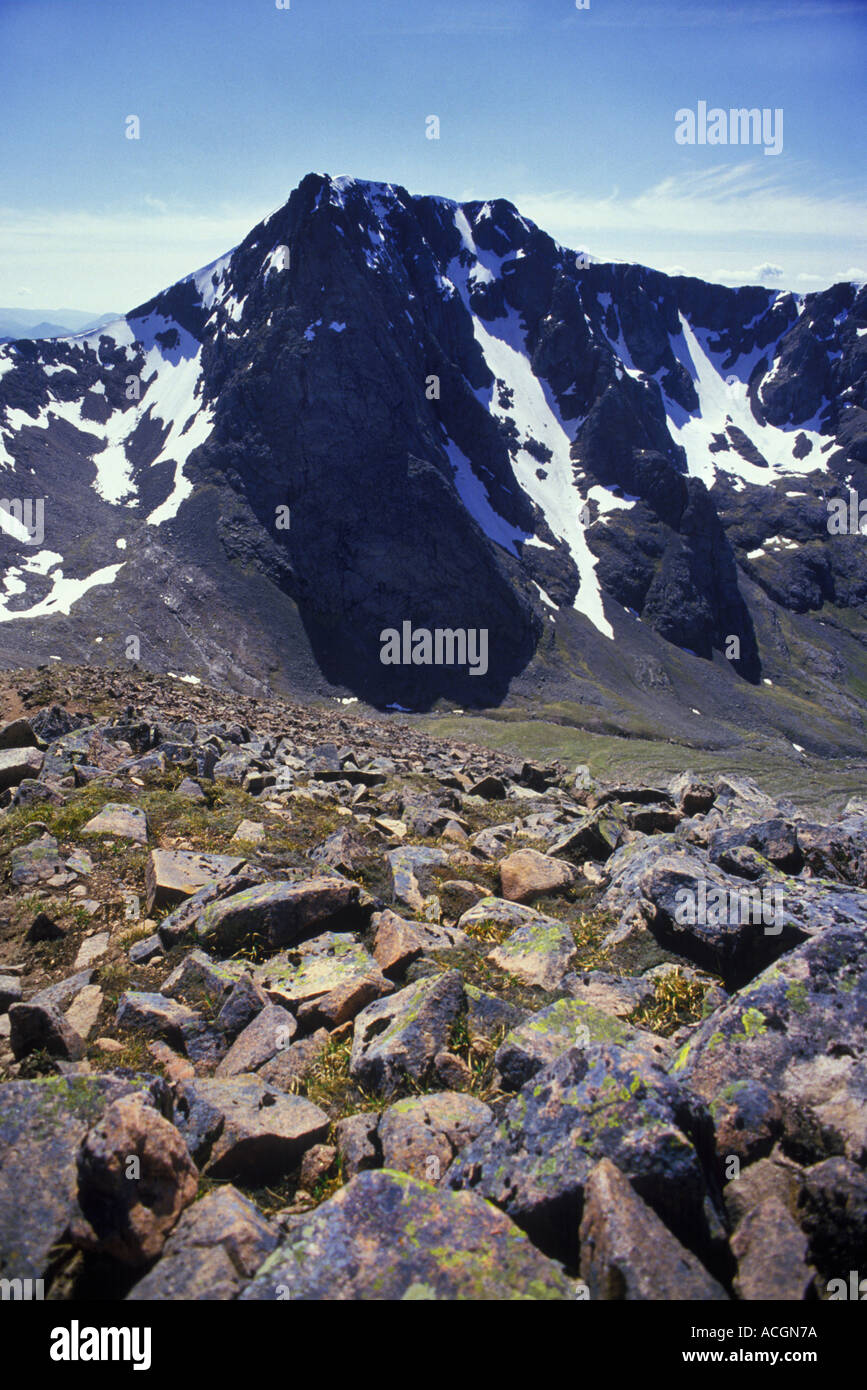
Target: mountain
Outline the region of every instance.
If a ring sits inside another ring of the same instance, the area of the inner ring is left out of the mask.
[[[117,319],[117,314],[94,315],[78,310],[63,309],[55,310],[26,310],[0,307],[0,342],[13,341],[23,337],[38,338],[65,336],[101,327]]]
[[[2,659],[7,667],[58,658],[117,666],[138,653],[142,665],[246,689],[365,700],[376,706],[426,710],[440,700],[478,708],[504,702],[604,730],[711,740],[725,730],[775,732],[786,744],[819,752],[862,751],[867,703],[867,563],[861,534],[829,529],[835,508],[867,493],[867,289],[846,282],[806,298],[756,287],[734,289],[569,252],[505,201],[458,203],[382,184],[312,174],[234,250],[103,328],[48,342],[23,340],[0,348],[0,488],[7,499],[44,498],[44,530],[31,544],[13,519],[0,536]],[[448,629],[488,643],[486,659],[473,665],[384,664],[383,631]]]

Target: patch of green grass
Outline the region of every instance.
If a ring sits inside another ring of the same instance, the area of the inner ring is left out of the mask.
[[[677,968],[656,980],[654,997],[640,1006],[628,1016],[628,1021],[637,1027],[643,1028],[663,1036],[669,1036],[682,1026],[700,1021],[704,996],[708,986],[702,982],[682,976],[681,969]]]

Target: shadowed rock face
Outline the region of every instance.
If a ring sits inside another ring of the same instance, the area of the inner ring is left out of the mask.
[[[576,265],[575,257],[501,200],[460,205],[393,186],[311,175],[230,254],[89,337],[18,342],[0,349],[0,426],[5,456],[4,492],[29,498],[36,482],[47,507],[42,561],[16,536],[0,532],[0,567],[16,572],[5,612],[38,615],[3,624],[10,663],[40,651],[118,662],[129,630],[145,666],[192,670],[237,684],[348,690],[373,704],[428,708],[442,696],[474,706],[498,704],[535,660],[564,677],[613,645],[635,655],[677,647],[708,660],[726,654],[733,672],[755,684],[763,673],[755,620],[762,603],[805,616],[828,604],[855,609],[867,596],[867,564],[857,535],[829,536],[827,500],[867,486],[866,291],[845,283],[801,301],[756,287],[734,290],[621,264]],[[465,664],[382,664],[381,633],[405,622],[424,630],[486,631],[489,655],[484,671]]]

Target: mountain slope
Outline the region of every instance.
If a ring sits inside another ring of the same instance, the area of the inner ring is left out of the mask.
[[[863,747],[867,667],[863,615],[867,578],[862,536],[828,533],[828,499],[867,493],[867,290],[846,283],[803,299],[758,288],[733,290],[636,266],[579,260],[503,201],[459,204],[386,185],[312,175],[234,251],[101,330],[51,342],[20,341],[0,349],[0,492],[7,498],[45,497],[44,535],[32,538],[0,512],[0,643],[7,666],[56,656],[116,665],[137,652],[148,667],[231,682],[240,688],[272,687],[422,709],[445,697],[466,705],[567,701],[604,725],[676,727],[695,709],[740,728],[773,727],[819,751]],[[408,622],[416,628],[488,630],[488,669],[382,664],[380,633]]]

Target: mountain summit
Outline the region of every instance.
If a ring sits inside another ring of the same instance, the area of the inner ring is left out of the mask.
[[[242,688],[361,698],[380,707],[568,701],[591,724],[658,732],[697,715],[777,731],[820,752],[861,746],[867,702],[864,606],[867,574],[858,498],[867,498],[867,288],[846,282],[803,298],[758,287],[734,289],[569,252],[504,200],[460,204],[386,184],[312,174],[234,250],[107,326],[73,337],[0,346],[0,638],[5,666],[50,659],[145,666]],[[382,660],[384,632],[402,633],[407,623],[414,633],[487,634],[485,669],[454,661]],[[830,526],[835,501],[856,526]]]

